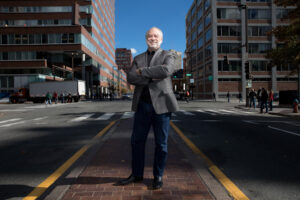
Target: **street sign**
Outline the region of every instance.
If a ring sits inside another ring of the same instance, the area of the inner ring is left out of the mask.
[[[246,88],[252,88],[252,80],[246,80]]]
[[[186,76],[191,76],[193,74],[186,74]]]
[[[208,80],[212,81],[213,80],[213,76],[211,74],[209,77],[208,75]]]

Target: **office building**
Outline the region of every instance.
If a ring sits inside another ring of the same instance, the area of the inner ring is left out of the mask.
[[[214,92],[217,98],[225,97],[228,91],[231,95],[237,96],[240,92],[245,100],[246,94],[246,88],[253,88],[256,90],[261,87],[278,92],[284,90],[297,90],[297,75],[290,75],[291,69],[289,66],[272,66],[269,60],[265,58],[266,51],[277,45],[275,37],[268,34],[272,28],[281,25],[287,25],[289,22],[281,18],[288,13],[290,8],[277,7],[272,0],[194,0],[186,16],[186,57],[185,74],[191,74],[191,76],[186,77],[188,85],[193,92],[194,97],[201,98],[212,98]],[[246,79],[248,60],[251,74],[253,78],[251,82]]]
[[[85,80],[86,82],[88,95],[109,93],[109,89],[111,85],[115,85],[120,81],[119,72],[115,63],[115,0],[61,0],[57,1],[47,0],[27,0],[29,1],[17,0],[12,1],[6,0],[0,2],[0,47],[0,90],[10,92],[17,90],[22,87],[28,87],[28,83],[39,81],[59,81],[77,79]]]

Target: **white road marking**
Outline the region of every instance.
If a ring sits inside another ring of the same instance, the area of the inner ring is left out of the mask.
[[[86,114],[80,117],[75,118],[69,121],[70,122],[79,122],[87,119],[94,115],[95,114]]]
[[[37,121],[42,120],[48,118],[47,116],[43,117],[33,119],[33,121]]]
[[[96,119],[97,120],[107,120],[111,118],[111,117],[115,115],[115,113],[106,113]]]
[[[230,110],[220,109],[219,111],[230,113],[236,113],[234,111]]]
[[[27,109],[7,109],[3,110],[0,110],[0,112],[19,112],[30,111]]]
[[[248,120],[244,120],[242,121],[250,124],[256,124],[254,125],[260,124],[253,121]]]
[[[9,122],[18,121],[24,118],[15,118],[13,119],[6,120],[4,121],[0,121],[0,125],[1,124]]]
[[[9,127],[14,125],[21,124],[25,123],[27,121],[20,121],[18,122],[12,123],[4,125],[1,125],[0,128],[5,127]]]
[[[216,112],[219,113],[217,111],[209,109],[205,109],[206,113],[210,114],[211,115],[217,115]]]
[[[126,112],[122,115],[121,119],[123,119],[132,118],[134,114],[134,112]]]
[[[279,131],[290,134],[297,136],[300,136],[300,134],[298,133],[293,132],[278,128],[272,126],[268,126],[268,128],[269,128]]]
[[[192,113],[184,110],[181,110],[179,111],[186,115],[192,116],[196,115]]]

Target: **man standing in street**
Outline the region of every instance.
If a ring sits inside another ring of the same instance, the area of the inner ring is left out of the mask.
[[[135,85],[134,95],[132,105],[132,110],[135,111],[133,130],[131,138],[132,156],[132,172],[129,177],[116,183],[116,185],[126,185],[134,182],[138,182],[143,180],[145,154],[145,145],[151,125],[153,128],[155,140],[155,155],[153,167],[153,172],[154,178],[152,184],[152,189],[158,189],[162,187],[163,183],[162,179],[167,158],[167,145],[168,135],[170,127],[169,123],[171,118],[171,112],[178,110],[178,105],[172,89],[171,76],[175,70],[175,55],[171,52],[163,50],[160,48],[163,38],[163,34],[161,30],[155,27],[153,27],[146,32],[146,42],[148,47],[147,51],[135,57],[131,68],[127,75],[127,79],[129,83]]]

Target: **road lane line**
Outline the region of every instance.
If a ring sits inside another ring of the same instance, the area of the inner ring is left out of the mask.
[[[107,120],[111,118],[111,117],[115,115],[115,113],[106,113],[96,119],[97,120]]]
[[[278,128],[272,126],[268,126],[268,128],[269,128],[279,131],[290,134],[297,136],[300,136],[300,134],[293,132]]]
[[[56,180],[60,177],[77,161],[92,145],[93,144],[86,144],[71,157],[62,165],[47,178],[41,183],[30,193],[27,196],[22,199],[24,200],[34,200],[36,199],[44,193]],[[95,139],[102,136],[104,134],[117,122],[115,121],[113,121],[97,134],[93,139]]]
[[[80,117],[75,118],[69,121],[70,122],[77,122],[85,120],[89,118],[95,114],[86,114]]]
[[[38,121],[48,118],[46,115],[45,117],[41,117],[33,119],[33,121]]]
[[[181,138],[189,147],[195,153],[202,157],[202,158],[205,162],[207,164],[208,168],[214,175],[223,185],[234,199],[239,200],[249,200],[249,198],[232,182],[216,165],[199,149],[192,141],[188,139],[178,127],[172,122],[170,122],[170,124],[175,131]]]
[[[0,121],[0,125],[1,124],[9,122],[18,121],[24,119],[22,118],[16,118],[7,120],[3,121]]]

